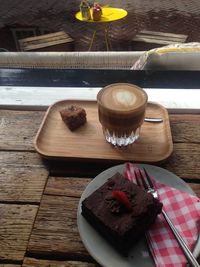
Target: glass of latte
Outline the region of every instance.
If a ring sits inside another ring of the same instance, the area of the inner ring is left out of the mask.
[[[106,140],[110,143],[115,146],[125,146],[129,145],[133,143],[139,138],[141,126],[144,121],[145,113],[148,97],[145,91],[141,88],[135,85],[127,83],[115,83],[107,86],[100,90],[97,96],[98,112],[99,116],[99,120],[102,126],[104,136]]]

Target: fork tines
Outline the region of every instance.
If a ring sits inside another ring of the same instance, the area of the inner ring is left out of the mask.
[[[151,188],[154,188],[154,185],[150,177],[145,168],[143,168],[144,171],[148,182]]]
[[[142,186],[143,184],[144,189],[153,188],[154,188],[154,186],[149,175],[148,174],[145,168],[143,168],[144,173],[140,170],[142,169],[138,169],[140,177],[139,179],[139,177],[137,172],[135,170],[134,172],[136,180],[137,185],[141,186],[140,185],[140,180],[142,181]]]
[[[146,182],[145,178],[141,170],[139,168],[139,173],[141,178],[144,189],[148,189],[149,187]]]

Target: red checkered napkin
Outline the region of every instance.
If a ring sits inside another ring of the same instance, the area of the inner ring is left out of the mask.
[[[197,240],[198,236],[200,232],[200,199],[187,193],[181,191],[160,183],[154,180],[155,186],[158,190],[160,200],[163,204],[163,208],[170,218],[185,241],[190,249],[192,251]],[[155,262],[156,266],[161,267],[183,267],[187,265],[187,261],[173,234],[164,218],[161,213],[157,218],[155,223],[152,225],[147,234],[147,238],[149,247]],[[134,182],[134,170],[137,171],[137,167],[133,164],[127,163],[125,170],[125,176],[130,180]]]

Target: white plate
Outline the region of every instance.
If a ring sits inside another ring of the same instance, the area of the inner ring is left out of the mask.
[[[145,267],[156,267],[151,256],[149,253],[148,248],[144,239],[140,240],[140,242],[130,250],[128,257],[123,257],[100,235],[96,231],[84,218],[81,214],[81,204],[83,200],[104,183],[106,182],[106,180],[117,172],[123,173],[125,165],[119,165],[108,169],[96,176],[88,185],[84,191],[81,197],[78,208],[77,219],[78,227],[81,238],[86,248],[91,255],[97,262],[103,266],[108,267],[136,267],[140,266]],[[154,166],[145,164],[137,164],[138,167],[145,167],[147,171],[159,181],[173,187],[189,193],[195,195],[191,188],[182,180],[178,177],[172,173],[166,170],[159,167]],[[200,251],[200,238],[198,238],[198,241],[195,247],[194,254],[196,258]]]

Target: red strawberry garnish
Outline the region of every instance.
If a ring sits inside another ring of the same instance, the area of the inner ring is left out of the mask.
[[[116,190],[112,191],[112,197],[114,198],[122,204],[128,209],[131,209],[131,204],[125,192],[119,190]]]

